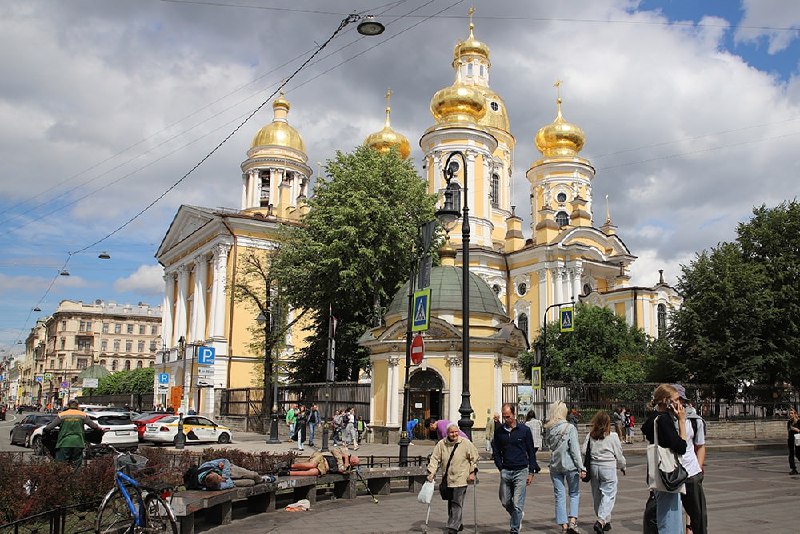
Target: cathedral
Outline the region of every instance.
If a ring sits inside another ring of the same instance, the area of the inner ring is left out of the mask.
[[[530,194],[530,231],[523,233],[523,222],[511,200],[512,167],[516,140],[510,129],[509,113],[502,98],[490,88],[490,47],[477,39],[471,20],[468,37],[455,46],[452,63],[454,82],[431,96],[432,125],[418,139],[423,155],[423,175],[430,193],[438,193],[447,186],[442,168],[452,152],[464,154],[450,187],[467,190],[470,213],[470,387],[477,428],[483,427],[484,413],[500,411],[503,384],[521,382],[524,372],[517,365],[517,354],[529,348],[543,321],[556,319],[556,304],[574,302],[606,307],[655,338],[664,332],[669,311],[681,305],[680,295],[661,280],[653,287],[630,286],[629,270],[636,258],[618,235],[607,208],[598,226],[592,189],[596,169],[580,153],[586,140],[582,128],[566,120],[560,97],[553,108],[555,119],[535,133],[535,145],[541,155],[525,172]],[[178,387],[188,408],[212,414],[216,389],[253,386],[253,366],[261,358],[248,352],[256,317],[253,311],[229,295],[230,281],[241,275],[240,257],[253,251],[271,251],[278,246],[280,226],[301,224],[311,175],[302,137],[288,121],[290,105],[283,94],[273,102],[274,119],[256,134],[242,166],[241,210],[223,210],[181,205],[155,256],[165,269],[163,324],[165,347],[155,369],[170,375],[170,396]],[[425,334],[426,358],[410,372],[411,417],[458,420],[461,389],[461,232],[452,230],[440,255],[443,264],[431,272],[431,326]],[[399,290],[380,323],[360,338],[371,354],[369,422],[386,439],[397,432],[402,422],[407,286]],[[206,388],[192,383],[194,359],[188,370],[178,340],[191,347],[215,347],[216,360]],[[385,125],[363,142],[376,150],[396,149],[403,159],[410,156],[409,138],[391,128],[388,92]],[[303,324],[297,324],[288,334],[281,358],[288,360],[303,343]]]

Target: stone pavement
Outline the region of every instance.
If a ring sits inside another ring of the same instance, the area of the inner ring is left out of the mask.
[[[800,533],[796,512],[800,498],[800,476],[789,476],[784,443],[749,440],[727,440],[722,443],[709,442],[705,486],[707,494],[711,533],[744,533],[756,530],[777,533]],[[197,530],[215,534],[222,533],[251,534],[270,532],[304,533],[308,532],[361,534],[380,533],[423,532],[426,506],[417,502],[415,493],[395,493],[380,497],[377,505],[363,495],[352,501],[334,501],[320,494],[319,501],[310,511],[290,513],[283,510],[248,517],[243,509],[236,509],[232,525],[204,528],[200,523]],[[613,533],[642,533],[642,510],[646,500],[644,443],[639,443],[625,447],[629,468],[625,477],[620,476],[620,485],[613,517]],[[499,504],[497,493],[499,476],[489,460],[481,463],[480,481],[475,494],[470,488],[465,505],[465,532],[475,532],[474,519],[477,514],[478,533],[508,533],[508,516]],[[560,532],[560,528],[553,524],[553,497],[551,480],[545,470],[535,478],[528,492],[522,532]],[[585,532],[590,533],[594,518],[588,484],[581,484],[580,524]],[[446,517],[446,504],[436,494],[431,508],[429,532],[442,533]],[[290,444],[265,446],[261,435],[258,440],[240,435],[236,447],[247,450],[288,450]],[[367,444],[357,452],[363,455],[397,455],[397,445]],[[411,446],[409,456],[427,455],[432,447],[431,442]],[[546,452],[539,457],[541,466],[546,466]]]

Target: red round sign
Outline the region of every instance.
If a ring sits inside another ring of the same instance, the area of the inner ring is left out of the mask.
[[[419,365],[422,361],[424,357],[424,343],[423,338],[421,334],[416,334],[412,340],[411,347],[411,359],[414,365]]]

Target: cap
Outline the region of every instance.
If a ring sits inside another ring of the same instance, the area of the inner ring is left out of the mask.
[[[680,384],[672,384],[672,386],[676,389],[678,393],[680,398],[684,400],[688,400],[684,386]]]
[[[79,403],[78,402],[76,399],[72,399],[68,401],[68,407],[73,408],[77,408],[79,407]]]

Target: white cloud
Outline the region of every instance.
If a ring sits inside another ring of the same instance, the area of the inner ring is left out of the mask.
[[[163,279],[163,268],[159,265],[140,265],[137,270],[127,277],[118,279],[114,283],[114,290],[118,292],[128,292],[139,293],[147,295],[158,295],[163,293],[164,284]]]

